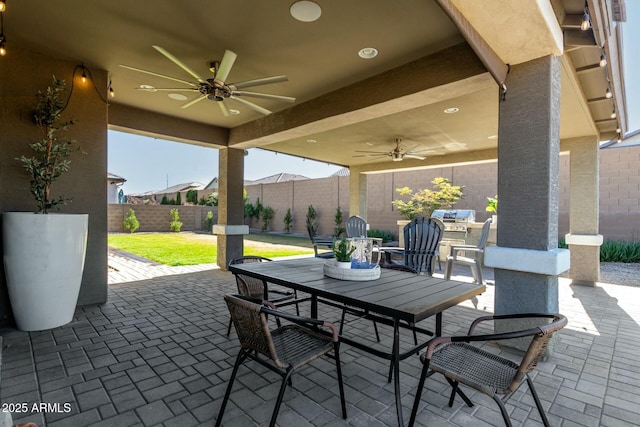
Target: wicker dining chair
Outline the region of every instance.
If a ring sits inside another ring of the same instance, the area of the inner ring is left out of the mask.
[[[265,283],[263,280],[246,275],[240,274],[234,274],[236,279],[237,288],[240,295],[254,297],[252,298],[264,299],[264,291]],[[277,307],[296,304],[296,314],[299,315],[299,309],[297,295],[297,291],[291,291],[269,288],[268,291],[268,300]],[[229,265],[234,265],[247,263],[266,262],[272,261],[271,259],[259,256],[242,256],[229,261]],[[229,336],[232,328],[232,320],[230,319],[228,325],[227,336]]]
[[[426,377],[433,372],[441,373],[452,386],[449,402],[451,408],[457,393],[470,408],[473,404],[460,388],[458,384],[463,384],[490,396],[498,404],[506,426],[512,426],[508,413],[504,404],[519,387],[525,378],[543,423],[546,427],[550,425],[529,374],[534,370],[542,357],[553,334],[565,327],[568,321],[566,317],[560,314],[547,314],[527,313],[529,314],[496,315],[479,317],[472,323],[467,336],[439,337],[433,338],[429,343],[425,352],[421,357],[423,367],[416,394],[409,424],[410,427],[414,424]],[[519,364],[470,344],[472,342],[497,341],[525,337],[532,337],[529,346]],[[483,335],[473,335],[475,327],[482,322],[493,320],[508,321],[508,319],[552,319],[540,326],[518,331]]]
[[[225,295],[224,298],[227,305],[240,342],[241,347],[235,362],[216,422],[216,426],[220,426],[239,366],[248,358],[252,359],[283,377],[269,425],[274,427],[286,387],[293,373],[303,366],[325,355],[335,360],[341,404],[342,416],[345,420],[347,416],[339,352],[340,342],[337,328],[331,323],[316,319],[300,317],[269,308],[255,299],[236,295]],[[292,323],[270,330],[266,315],[284,318]],[[317,328],[326,328],[331,334],[321,333]]]

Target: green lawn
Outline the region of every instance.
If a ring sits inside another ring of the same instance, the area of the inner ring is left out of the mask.
[[[133,234],[109,234],[107,245],[166,265],[175,266],[213,263],[217,262],[217,240],[215,236],[205,234],[185,233],[137,233]],[[244,254],[258,255],[270,258],[306,254],[312,254],[313,250],[308,239],[289,236],[259,235],[250,235],[245,237],[244,244]]]

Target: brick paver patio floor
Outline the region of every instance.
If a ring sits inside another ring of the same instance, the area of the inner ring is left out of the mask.
[[[232,274],[210,267],[206,270],[127,281],[124,272],[114,272],[109,290],[109,300],[106,304],[78,309],[72,323],[50,331],[26,333],[11,329],[0,330],[4,339],[0,391],[3,409],[14,403],[13,422],[35,421],[39,426],[188,426],[213,425],[238,347],[236,336],[225,337],[228,315],[221,295],[236,291]],[[562,278],[560,284],[560,311],[569,318],[569,325],[558,335],[553,356],[540,364],[533,379],[553,426],[636,426],[640,417],[640,288],[604,284],[596,287],[571,286]],[[293,377],[293,386],[287,390],[278,420],[280,426],[375,426],[396,425],[393,386],[386,381],[387,363],[344,345],[341,350],[348,405],[348,420],[341,420],[335,371],[330,360],[315,361]],[[278,388],[278,376],[253,362],[242,366],[224,417],[223,426],[248,426],[268,424]],[[418,418],[418,425],[441,426],[503,426],[498,409],[490,397],[468,392],[476,406],[468,409],[459,398],[451,409],[447,405],[449,386],[437,375],[428,379]],[[444,334],[463,333],[472,319],[493,309],[494,287],[490,284],[485,295],[444,312]],[[542,424],[525,385],[506,404],[515,425],[537,426]],[[401,383],[407,421],[421,367],[417,356],[401,363]],[[345,326],[350,333],[373,337],[371,323],[360,319]],[[324,308],[320,316],[337,321],[340,312]],[[390,329],[381,327],[383,343],[391,344]],[[33,412],[33,403],[46,403],[50,405]],[[511,352],[493,345],[492,350],[506,354]],[[404,333],[405,344],[411,343],[411,335]]]

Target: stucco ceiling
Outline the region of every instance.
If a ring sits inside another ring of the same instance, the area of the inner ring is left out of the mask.
[[[288,12],[293,0],[247,1],[206,1],[60,0],[52,3],[35,0],[9,1],[4,18],[9,51],[1,66],[11,66],[11,49],[21,47],[108,71],[116,94],[112,107],[125,106],[182,119],[230,129],[230,143],[239,148],[259,147],[343,165],[390,163],[388,158],[353,157],[357,150],[391,150],[394,138],[402,138],[407,147],[425,152],[427,159],[460,153],[496,149],[497,141],[488,137],[497,134],[498,86],[468,47],[469,60],[458,73],[456,60],[437,67],[439,58],[452,60],[442,53],[466,41],[436,2],[429,0],[337,0],[319,1],[323,12],[319,20],[309,23],[295,21]],[[296,104],[253,98],[249,99],[275,113],[266,117],[232,100],[224,102],[241,113],[224,117],[213,101],[205,100],[185,109],[179,107],[188,101],[177,101],[167,97],[168,92],[146,92],[135,89],[144,84],[156,87],[181,87],[180,83],[122,68],[122,64],[188,80],[193,78],[155,50],[153,44],[166,49],[203,77],[209,78],[208,62],[221,59],[226,49],[233,50],[238,56],[227,81],[234,82],[285,74],[290,81],[257,87],[251,91],[296,97]],[[453,1],[462,9],[469,6],[479,32],[500,36],[488,37],[497,53],[513,64],[558,52],[558,40],[562,25],[552,19],[565,6],[575,8],[575,1],[553,2],[556,14],[545,0],[518,2],[518,15],[504,12],[506,4],[513,9],[512,0],[492,0],[486,14],[474,12],[473,1]],[[598,132],[581,83],[575,76],[575,67],[569,57],[563,63],[561,139]],[[358,57],[358,50],[374,46],[380,54],[369,61]],[[535,33],[535,49],[513,48]],[[490,31],[491,19],[498,19],[500,31]],[[444,114],[445,108],[460,108],[457,114]],[[283,122],[297,124],[283,132]],[[504,42],[503,34],[509,34],[509,43]],[[588,87],[601,84],[600,79]]]

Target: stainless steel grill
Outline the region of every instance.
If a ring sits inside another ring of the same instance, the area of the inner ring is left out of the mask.
[[[456,232],[466,234],[469,222],[475,222],[475,210],[446,210],[443,209],[439,210],[435,210],[432,214],[432,218],[440,219],[444,223],[444,227],[445,232]]]

